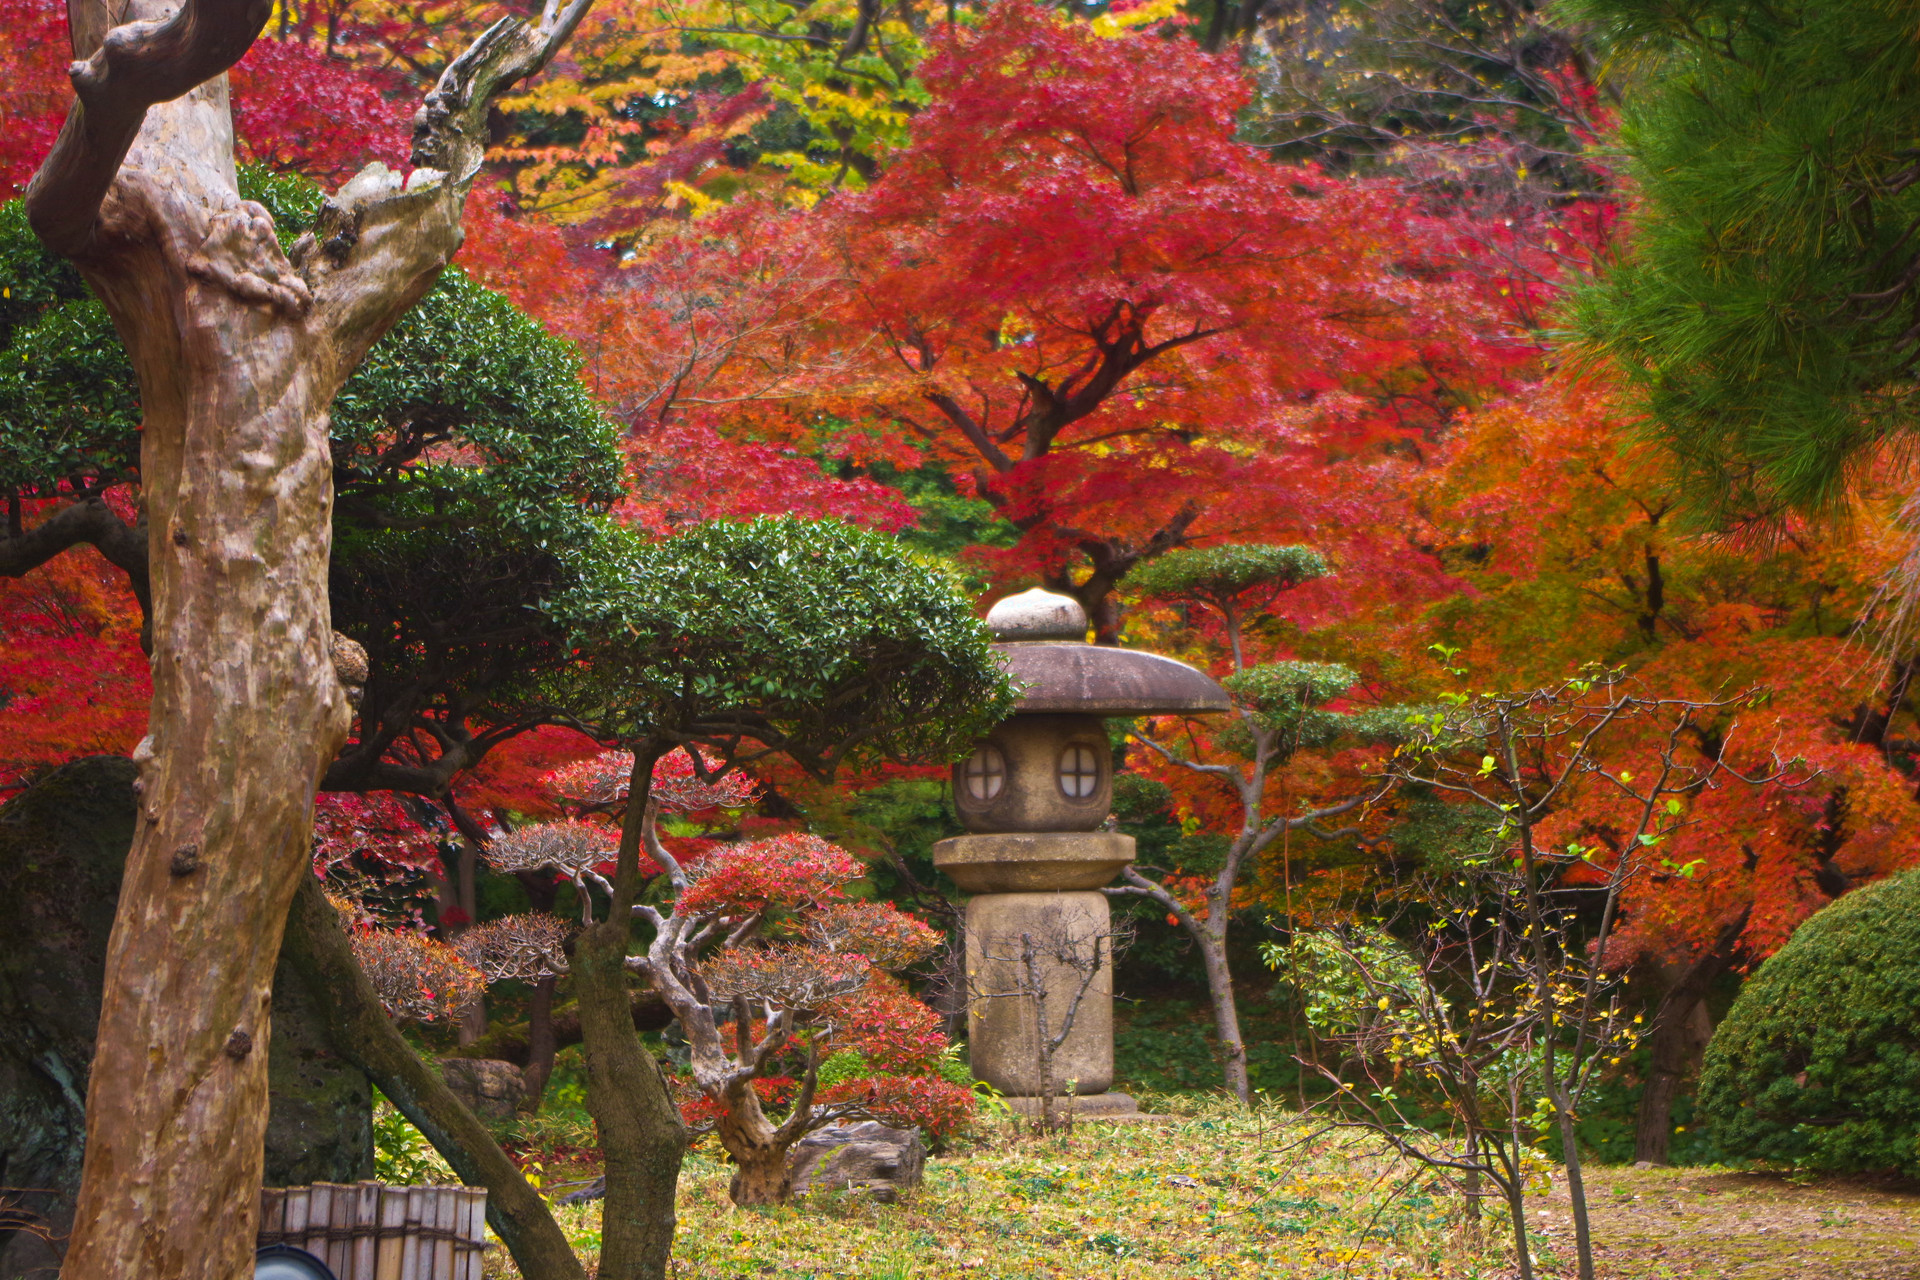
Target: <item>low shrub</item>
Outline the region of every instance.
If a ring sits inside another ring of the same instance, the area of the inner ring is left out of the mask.
[[[1708,1048],[1697,1101],[1721,1146],[1729,1153],[1807,1169],[1839,1172],[1890,1171],[1920,1175],[1920,874],[1912,871],[1848,894],[1811,917],[1746,983]]]

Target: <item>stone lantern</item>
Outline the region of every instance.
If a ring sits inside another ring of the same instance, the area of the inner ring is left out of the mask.
[[[986,619],[1021,697],[1020,706],[952,770],[956,810],[969,833],[934,845],[934,863],[970,895],[965,921],[971,1067],[976,1077],[1000,1090],[1017,1110],[1036,1113],[1042,1084],[1038,990],[1044,991],[1048,1031],[1056,1036],[1070,1012],[1072,1028],[1052,1056],[1052,1091],[1063,1096],[1071,1083],[1081,1117],[1133,1113],[1132,1099],[1113,1092],[1112,971],[1106,944],[1111,932],[1107,898],[1099,890],[1134,858],[1134,838],[1102,828],[1110,814],[1113,782],[1105,717],[1227,711],[1228,695],[1213,679],[1183,663],[1159,655],[1088,644],[1085,610],[1072,598],[1036,589],[998,601]]]

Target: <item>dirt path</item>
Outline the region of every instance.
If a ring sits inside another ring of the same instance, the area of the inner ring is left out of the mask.
[[[1802,1187],[1777,1176],[1664,1169],[1598,1168],[1587,1171],[1599,1274],[1609,1280],[1920,1280],[1920,1191],[1868,1181],[1824,1179]],[[1563,1191],[1549,1202],[1543,1224],[1571,1272],[1571,1226]]]

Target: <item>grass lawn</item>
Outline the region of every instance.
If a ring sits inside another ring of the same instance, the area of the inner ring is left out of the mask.
[[[1289,1113],[1267,1107],[1248,1114],[1214,1102],[1175,1098],[1154,1104],[1182,1111],[1167,1123],[1080,1126],[1069,1136],[1039,1139],[996,1128],[971,1150],[929,1161],[925,1186],[898,1205],[879,1205],[862,1195],[822,1194],[801,1205],[771,1209],[736,1210],[727,1199],[728,1170],[709,1143],[690,1156],[681,1184],[675,1277],[704,1280],[726,1277],[855,1278],[859,1280],[1014,1280],[1025,1277],[1086,1276],[1125,1280],[1166,1277],[1474,1277],[1491,1280],[1507,1271],[1507,1251],[1498,1239],[1473,1248],[1448,1225],[1450,1205],[1425,1176],[1381,1154],[1374,1143],[1340,1134],[1315,1137]],[[598,1243],[599,1205],[559,1209],[563,1225],[590,1263]]]
[[[1321,1133],[1276,1106],[1245,1112],[1192,1095],[1152,1099],[1168,1123],[1078,1127],[1070,1136],[1034,1139],[994,1125],[972,1147],[929,1161],[926,1184],[898,1205],[876,1204],[863,1195],[825,1193],[789,1207],[741,1210],[726,1198],[729,1170],[710,1141],[690,1154],[681,1183],[674,1277],[687,1280],[774,1276],[789,1280],[1020,1280],[1027,1277],[1188,1280],[1267,1277],[1307,1280],[1510,1280],[1512,1251],[1497,1226],[1478,1241],[1451,1224],[1455,1201],[1364,1137]],[[1614,1280],[1920,1280],[1920,1192],[1897,1185],[1839,1179],[1810,1182],[1720,1170],[1593,1167],[1587,1172],[1600,1276]],[[1565,1186],[1557,1177],[1551,1193],[1531,1202],[1541,1276],[1561,1280],[1574,1274]],[[555,1211],[589,1268],[598,1259],[598,1203]],[[517,1275],[502,1250],[489,1251],[488,1277],[505,1280]],[[549,1172],[556,1181],[592,1171],[576,1167]]]

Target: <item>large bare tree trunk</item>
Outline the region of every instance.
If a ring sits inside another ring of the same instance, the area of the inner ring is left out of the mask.
[[[1750,914],[1745,909],[1723,925],[1708,948],[1683,970],[1663,997],[1652,1020],[1648,1041],[1650,1062],[1635,1126],[1635,1161],[1663,1165],[1667,1162],[1672,1133],[1672,1108],[1690,1063],[1695,1038],[1693,1020],[1710,990],[1731,963]]]
[[[500,23],[449,69],[420,115],[412,189],[373,166],[332,200],[289,261],[263,208],[237,197],[225,72],[251,45],[271,11],[270,0],[74,0],[70,7],[77,103],[26,196],[30,221],[47,246],[73,260],[112,315],[139,378],[144,421],[142,479],[149,526],[153,693],[149,735],[139,748],[139,812],[108,955],[105,992],[87,1104],[87,1148],[67,1276],[234,1279],[251,1274],[264,1125],[270,986],[288,905],[307,864],[312,794],[349,728],[350,706],[331,666],[327,581],[332,503],[327,406],[370,345],[425,291],[459,244],[463,199],[482,158],[485,107],[499,88],[541,67],[586,8],[549,9],[537,33],[518,20]]]

